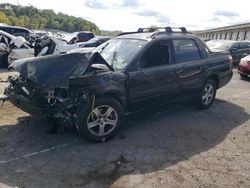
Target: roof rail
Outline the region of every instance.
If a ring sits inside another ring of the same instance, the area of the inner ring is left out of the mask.
[[[146,32],[158,32],[156,31],[163,32],[159,30],[164,30],[165,32],[170,33],[179,32],[177,31],[173,31],[173,29],[176,30],[180,30],[180,32],[185,33],[189,33],[185,27],[172,27],[166,26],[168,27],[153,27],[139,28],[137,31],[133,32],[127,32],[121,33],[116,36],[119,36],[129,34],[141,33]]]
[[[184,27],[172,27],[166,26],[168,27],[153,27],[143,28],[139,28],[137,32],[153,32],[157,31],[161,29],[164,29],[165,31],[171,33],[169,32],[174,32],[173,29],[178,30],[178,29],[183,33],[188,33],[186,28]]]

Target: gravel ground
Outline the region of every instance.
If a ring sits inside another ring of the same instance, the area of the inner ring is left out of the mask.
[[[41,187],[95,187],[99,188],[110,187],[179,187],[228,187],[250,187],[250,81],[240,79],[235,71],[231,83],[218,91],[216,101],[210,109],[203,111],[198,110],[188,102],[170,105],[136,114],[128,118],[127,122],[117,137],[107,142],[97,144],[87,142],[80,138],[74,129],[57,135],[47,135],[46,131],[50,125],[46,120],[34,119],[6,101],[0,111],[0,187],[28,187],[32,188]],[[0,93],[7,84],[1,82],[10,74],[0,70]]]

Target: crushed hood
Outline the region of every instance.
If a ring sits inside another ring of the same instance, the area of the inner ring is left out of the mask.
[[[29,58],[18,60],[11,64],[10,68],[14,69],[22,75],[25,79],[29,79],[34,83],[41,87],[66,87],[70,77],[77,77],[83,75],[86,71],[90,65],[90,59],[82,53],[69,53],[71,54],[50,55],[42,57]]]

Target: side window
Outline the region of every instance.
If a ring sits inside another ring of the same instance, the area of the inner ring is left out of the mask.
[[[233,44],[231,48],[232,50],[232,48],[239,49],[240,47],[238,43],[234,44]]]
[[[10,34],[11,34],[11,30],[9,28],[1,27],[0,26],[0,30],[1,30]]]
[[[207,46],[204,46],[205,50],[207,53],[207,54],[211,53],[211,52]]]
[[[28,36],[28,32],[24,30],[20,29],[12,29],[12,35],[17,36],[21,36],[25,38]]]
[[[142,59],[143,64],[142,66],[143,68],[157,66],[170,64],[171,62],[171,48],[169,42],[170,41],[160,41],[151,45],[147,50]]]
[[[240,43],[240,49],[243,49],[250,48],[250,46],[245,43]]]
[[[181,39],[179,40],[173,40],[173,42],[175,53],[175,57],[176,63],[180,63],[184,62],[193,61],[201,59],[201,56],[198,48],[196,44],[193,40],[189,39]]]

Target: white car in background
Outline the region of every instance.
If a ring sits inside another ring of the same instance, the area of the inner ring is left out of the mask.
[[[52,36],[45,36],[41,39],[40,40],[42,41],[37,42],[35,46],[34,45],[35,52],[35,56],[42,56],[54,54],[60,54],[65,53],[69,51],[80,47],[79,46],[77,43],[72,44],[68,44],[67,42],[62,39]]]
[[[39,42],[34,47],[22,37],[16,37],[10,34],[0,30],[0,68],[6,68],[10,65],[16,60],[37,56],[43,56],[53,54],[58,54],[65,53],[73,49],[79,48],[78,44],[69,44],[66,42],[60,39],[53,36],[46,36]]]
[[[22,37],[20,36],[16,37],[10,34],[0,30],[0,67],[3,68],[7,68],[9,64],[16,60],[25,58],[30,57],[34,57],[34,49],[30,47],[28,42]]]

